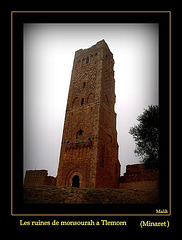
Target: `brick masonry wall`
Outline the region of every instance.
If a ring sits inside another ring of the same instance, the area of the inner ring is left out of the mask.
[[[126,172],[123,177],[122,175],[120,178],[120,182],[123,183],[127,183],[143,181],[154,181],[159,179],[159,173],[158,169],[151,170],[147,170],[145,169],[143,164],[134,164],[132,165],[127,165],[126,168]]]
[[[73,177],[76,175],[79,177],[80,187],[94,188],[107,187],[118,187],[119,185],[120,164],[118,160],[118,149],[116,127],[116,115],[114,111],[115,98],[114,75],[113,67],[114,63],[113,56],[104,40],[102,40],[90,48],[76,51],[73,66],[69,92],[62,139],[60,159],[59,163],[57,181],[57,185],[66,186],[71,186]]]
[[[48,171],[46,170],[29,170],[27,171],[26,172],[26,173],[24,181],[24,185],[27,186],[34,186],[38,185],[36,186],[47,185],[56,185],[56,178],[52,177],[53,176],[48,176]]]

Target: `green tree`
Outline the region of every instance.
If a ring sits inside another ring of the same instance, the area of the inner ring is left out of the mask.
[[[134,127],[131,127],[129,133],[134,136],[133,137],[135,141],[136,145],[136,147],[134,151],[135,154],[141,158],[141,162],[145,163],[145,167],[149,169],[158,168],[159,164],[159,107],[156,105],[152,105],[147,107],[149,108],[144,110],[143,114],[139,115],[136,120],[140,121],[138,125],[134,125]]]

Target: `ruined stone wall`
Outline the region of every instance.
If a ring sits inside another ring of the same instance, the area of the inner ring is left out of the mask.
[[[56,185],[56,178],[52,176],[46,176],[44,180],[44,185]]]
[[[56,185],[56,178],[52,177],[53,176],[48,176],[48,171],[46,170],[29,170],[27,171],[26,172],[26,173],[24,181],[24,185],[26,186],[30,186],[28,185],[32,186],[37,185],[37,186],[46,185]]]
[[[149,170],[145,169],[144,164],[134,164],[132,165],[127,165],[126,168],[126,172],[123,177],[122,175],[120,178],[120,182],[123,183],[137,182],[142,181],[154,181],[159,179],[159,173],[158,169]]]

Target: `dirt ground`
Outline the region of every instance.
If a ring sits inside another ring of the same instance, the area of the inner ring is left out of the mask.
[[[158,202],[159,194],[158,189],[156,183],[145,185],[141,183],[137,183],[139,184],[122,185],[120,189],[89,189],[69,187],[45,186],[24,186],[24,203],[40,203],[61,204],[148,204],[153,204]]]

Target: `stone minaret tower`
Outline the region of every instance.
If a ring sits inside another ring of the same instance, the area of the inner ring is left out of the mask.
[[[120,169],[120,164],[118,160],[118,150],[116,126],[116,114],[114,110],[115,98],[115,84],[113,67],[114,63],[113,56],[104,39],[90,48],[76,51],[74,60],[66,110],[59,165],[57,179],[57,186],[71,186],[87,188],[116,188],[119,186]]]

